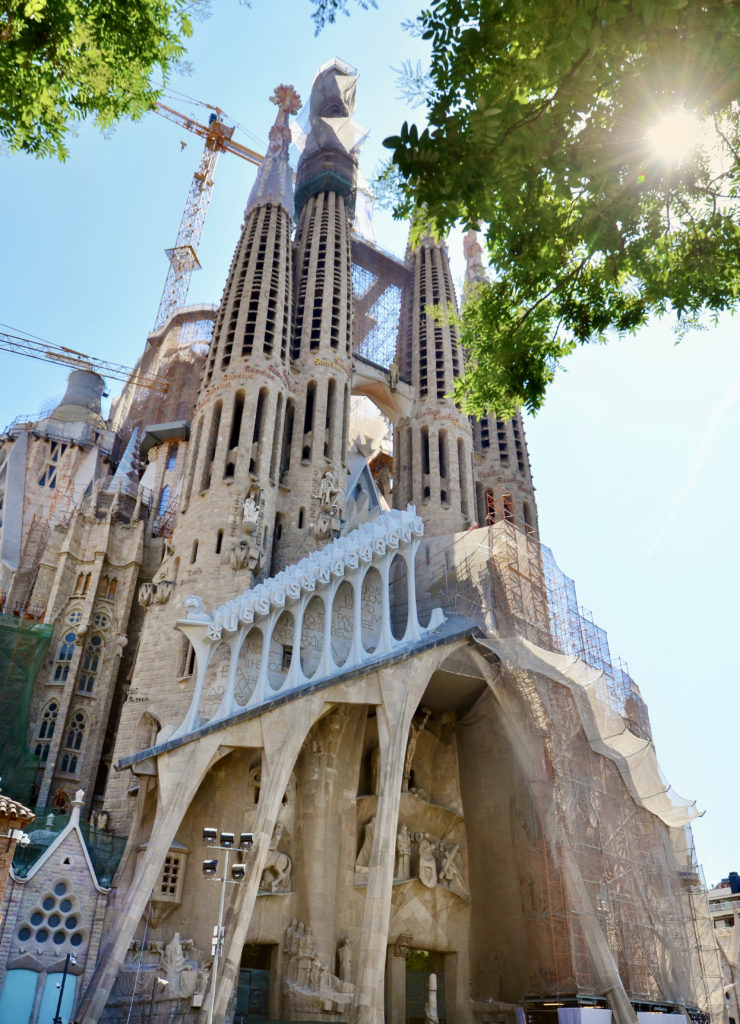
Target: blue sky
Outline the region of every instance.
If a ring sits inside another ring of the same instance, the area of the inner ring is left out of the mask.
[[[575,579],[580,600],[608,632],[613,653],[625,658],[649,705],[659,760],[672,785],[707,811],[694,827],[699,859],[711,884],[739,866],[740,848],[736,788],[740,774],[740,747],[734,729],[736,583],[739,573],[737,440],[740,435],[740,357],[736,322],[728,316],[715,328],[689,336],[678,347],[667,323],[654,326],[633,339],[587,348],[571,357],[551,389],[545,408],[527,427],[543,541],[551,547],[561,568]],[[157,313],[166,271],[164,249],[174,243],[188,188],[201,152],[200,140],[151,113],[141,123],[120,125],[108,139],[82,125],[66,164],[0,155],[3,198],[0,226],[0,322],[108,360],[133,365]],[[415,115],[398,96],[393,68],[424,57],[424,45],[401,30],[400,22],[418,11],[418,2],[379,0],[379,11],[356,11],[314,38],[308,0],[254,0],[252,9],[220,0],[211,19],[196,26],[190,50],[193,72],[172,83],[182,93],[218,106],[258,138],[237,132],[234,138],[262,152],[275,109],[267,100],[276,84],[290,81],[306,101],[316,68],[335,54],[358,67],[357,120],[370,130],[361,165],[370,177],[382,155],[382,139]],[[219,161],[213,198],[199,252],[203,270],[194,276],[188,301],[219,301],[255,168],[227,154]],[[65,371],[0,352],[0,426],[38,409],[65,390]],[[406,227],[377,214],[378,244],[400,254],[406,243]],[[201,117],[199,108],[182,98],[177,109]],[[459,243],[451,241],[451,254],[460,274]]]

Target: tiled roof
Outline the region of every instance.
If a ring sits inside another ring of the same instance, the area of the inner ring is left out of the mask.
[[[4,795],[0,794],[0,817],[4,817],[13,819],[17,819],[27,824],[35,819],[34,813],[23,805],[18,802],[12,800]]]

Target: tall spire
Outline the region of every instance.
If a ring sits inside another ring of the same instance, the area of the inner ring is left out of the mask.
[[[510,420],[497,419],[492,412],[478,419],[471,418],[473,433],[473,470],[477,519],[481,525],[501,520],[515,520],[529,532],[537,533],[537,511],[523,422],[518,408]],[[466,264],[464,291],[465,301],[473,295],[477,286],[487,280],[478,232],[472,229],[464,234],[463,247]]]
[[[302,105],[300,97],[292,85],[279,84],[275,89],[270,101],[278,106],[278,110],[275,122],[269,131],[269,145],[264,161],[259,169],[247,203],[246,216],[258,206],[268,204],[281,205],[292,219],[294,211],[293,193],[289,160],[289,148],[291,140],[291,130],[288,124],[288,116],[296,114]]]

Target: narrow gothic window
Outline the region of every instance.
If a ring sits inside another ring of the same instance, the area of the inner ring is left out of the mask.
[[[85,723],[83,712],[74,713],[66,738],[64,751],[61,759],[60,770],[72,774],[77,772],[79,760],[79,753],[83,746]]]
[[[78,683],[78,692],[90,694],[93,691],[103,649],[103,639],[99,636],[95,635],[90,638],[87,644],[83,658],[80,676]]]
[[[172,443],[168,445],[167,454],[167,459],[165,469],[167,472],[175,469],[177,458],[177,443]]]
[[[53,678],[55,682],[62,682],[66,681],[69,671],[69,666],[73,656],[76,637],[75,632],[68,632],[64,637],[59,650],[55,666]]]
[[[38,734],[38,739],[52,739],[55,729],[59,706],[56,700],[49,703],[43,713],[41,723]]]

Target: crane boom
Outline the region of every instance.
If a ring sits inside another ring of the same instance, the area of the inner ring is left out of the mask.
[[[55,364],[61,363],[76,369],[92,371],[108,378],[130,382],[134,385],[166,393],[169,385],[165,377],[160,375],[144,373],[122,365],[94,358],[66,347],[52,344],[43,340],[8,332],[0,332],[0,350]]]
[[[213,176],[220,152],[230,152],[259,167],[264,158],[260,154],[232,140],[234,128],[227,125],[220,119],[223,113],[218,107],[211,107],[213,112],[207,126],[157,101],[155,108],[157,113],[183,128],[204,139],[204,146],[199,165],[193,177],[175,244],[172,248],[165,250],[170,264],[154,327],[155,331],[163,327],[175,310],[185,303],[193,271],[200,268],[197,252],[213,189]]]

